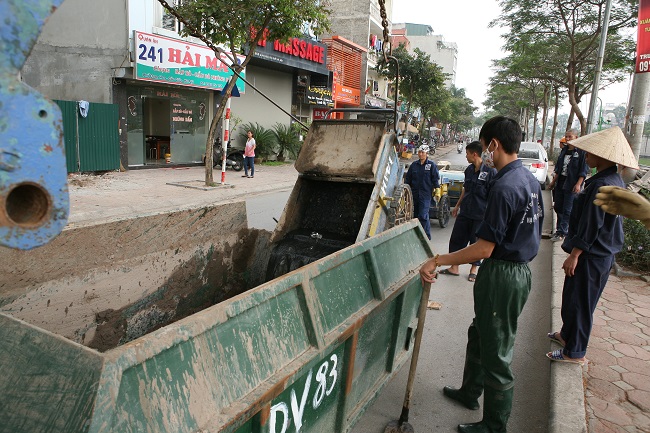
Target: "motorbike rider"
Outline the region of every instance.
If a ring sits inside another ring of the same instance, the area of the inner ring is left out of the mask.
[[[429,212],[434,188],[440,187],[439,182],[439,173],[436,163],[428,159],[429,146],[425,145],[420,145],[417,150],[418,160],[410,165],[405,177],[405,183],[409,185],[412,191],[414,207],[414,214],[419,220],[429,240],[431,239],[430,228]]]

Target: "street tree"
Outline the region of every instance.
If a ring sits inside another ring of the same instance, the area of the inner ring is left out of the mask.
[[[229,66],[234,73],[225,86],[223,92],[223,101],[231,96],[233,88],[240,74],[253,56],[258,43],[265,37],[287,42],[289,38],[302,36],[306,30],[314,34],[321,34],[329,29],[329,1],[323,0],[318,2],[311,0],[228,0],[157,0],[161,5],[182,24],[180,34],[185,37],[194,37],[199,39],[215,52],[217,58],[226,58]],[[212,119],[206,143],[206,157],[205,180],[207,186],[213,183],[212,164],[212,147],[217,129],[226,105],[221,103]],[[239,62],[237,56],[243,56],[243,61]]]
[[[504,48],[515,54],[525,52],[528,57],[537,58],[532,67],[537,68],[540,78],[559,85],[567,90],[572,111],[580,121],[582,131],[586,130],[586,120],[579,106],[582,97],[591,91],[595,69],[595,64],[602,28],[602,20],[607,0],[499,0],[503,13],[492,22],[490,26],[506,26],[510,29],[504,36],[506,42]],[[608,43],[606,49],[601,79],[602,86],[623,80],[632,66],[631,62],[634,45],[630,38],[621,34],[621,29],[635,25],[637,14],[638,2],[634,0],[613,0],[608,31]]]

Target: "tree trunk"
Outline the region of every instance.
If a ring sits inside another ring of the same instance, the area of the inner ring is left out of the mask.
[[[550,152],[549,159],[555,159],[555,152],[554,148],[555,136],[558,123],[559,98],[559,90],[557,86],[554,86],[553,91],[554,89],[554,95],[555,99],[554,104],[554,114],[553,125],[551,133],[550,146],[549,145]]]
[[[524,110],[524,137],[522,137],[522,141],[528,139],[529,135],[529,107],[525,107]]]
[[[529,141],[536,141],[536,131],[538,116],[539,112],[538,114],[539,108],[537,107],[535,107],[534,113],[533,128],[532,135],[532,139]]]
[[[569,89],[568,93],[569,97],[569,102],[572,108],[572,112],[578,119],[580,123],[580,135],[583,135],[586,129],[586,121],[580,109],[579,104],[580,100],[576,96],[577,92],[576,85],[574,77],[570,77]],[[567,126],[567,130],[571,129],[571,125],[573,121],[573,117],[570,115],[570,122]]]
[[[542,120],[541,141],[543,147],[544,145],[548,116],[548,100],[550,96],[550,90],[548,85],[545,85],[544,89],[543,112],[542,116]]]
[[[570,111],[569,115],[565,129],[565,131],[572,129],[572,125],[574,120],[575,114],[572,107]]]

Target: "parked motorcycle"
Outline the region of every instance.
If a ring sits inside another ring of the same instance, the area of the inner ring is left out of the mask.
[[[232,149],[230,141],[227,144],[227,150],[226,167],[230,167],[236,171],[241,171],[243,168],[244,157],[243,150],[239,149]],[[222,161],[222,150],[221,139],[216,139],[213,148],[213,168],[221,165]],[[202,160],[205,165],[205,154]]]

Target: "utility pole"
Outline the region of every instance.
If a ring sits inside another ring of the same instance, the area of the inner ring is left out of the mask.
[[[587,121],[586,133],[589,134],[593,132],[594,119],[596,103],[598,96],[599,85],[603,62],[606,44],[612,0],[607,0],[602,26],[601,35],[594,79],[590,101],[589,111]]]
[[[639,159],[641,141],[644,127],[646,110],[650,88],[650,47],[650,0],[640,0],[639,7],[637,45],[637,54],[635,74],[633,78],[624,131],[626,137],[637,160]],[[634,180],[637,170],[626,168],[622,174],[624,181],[629,183]]]

